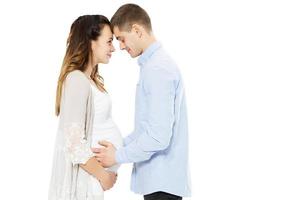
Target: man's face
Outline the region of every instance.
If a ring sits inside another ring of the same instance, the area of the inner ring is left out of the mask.
[[[143,51],[141,47],[141,42],[139,37],[135,30],[132,27],[131,31],[120,31],[118,27],[116,25],[113,30],[115,36],[119,42],[119,45],[121,50],[125,50],[129,53],[132,58],[134,58],[142,54]]]

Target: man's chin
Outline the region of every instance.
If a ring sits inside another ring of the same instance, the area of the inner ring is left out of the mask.
[[[129,53],[129,55],[133,58],[135,58],[139,56],[139,54],[133,54]]]

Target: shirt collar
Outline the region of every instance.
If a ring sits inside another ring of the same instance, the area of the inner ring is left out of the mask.
[[[141,67],[142,66],[146,63],[156,50],[158,50],[161,46],[160,42],[155,42],[151,44],[141,55],[138,59],[138,63]]]

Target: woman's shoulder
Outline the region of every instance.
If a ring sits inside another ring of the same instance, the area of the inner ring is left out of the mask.
[[[67,79],[78,79],[85,80],[87,79],[83,72],[79,70],[75,70],[69,73],[68,74],[66,78]]]
[[[82,89],[83,90],[89,90],[90,88],[90,83],[88,79],[87,78],[84,73],[79,70],[75,70],[71,72],[67,75],[67,76],[64,83],[66,88],[77,88],[78,90]]]
[[[80,82],[89,84],[89,80],[86,77],[84,73],[79,70],[75,70],[71,72],[67,75],[66,80],[68,82]]]

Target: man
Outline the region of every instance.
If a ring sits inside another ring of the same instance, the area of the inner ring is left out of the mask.
[[[144,9],[134,4],[127,4],[120,7],[111,19],[111,25],[115,36],[119,42],[121,50],[126,50],[132,58],[139,57],[138,62],[140,69],[139,83],[137,87],[136,95],[135,116],[135,127],[133,133],[124,139],[124,147],[116,150],[111,143],[104,141],[100,143],[106,148],[100,149],[94,149],[97,158],[104,166],[111,166],[118,163],[134,163],[132,178],[131,189],[136,193],[143,194],[145,200],[179,200],[183,197],[190,196],[190,192],[188,160],[188,134],[186,104],[183,84],[180,73],[177,66],[164,50],[162,46],[156,39],[153,34],[150,18]]]

